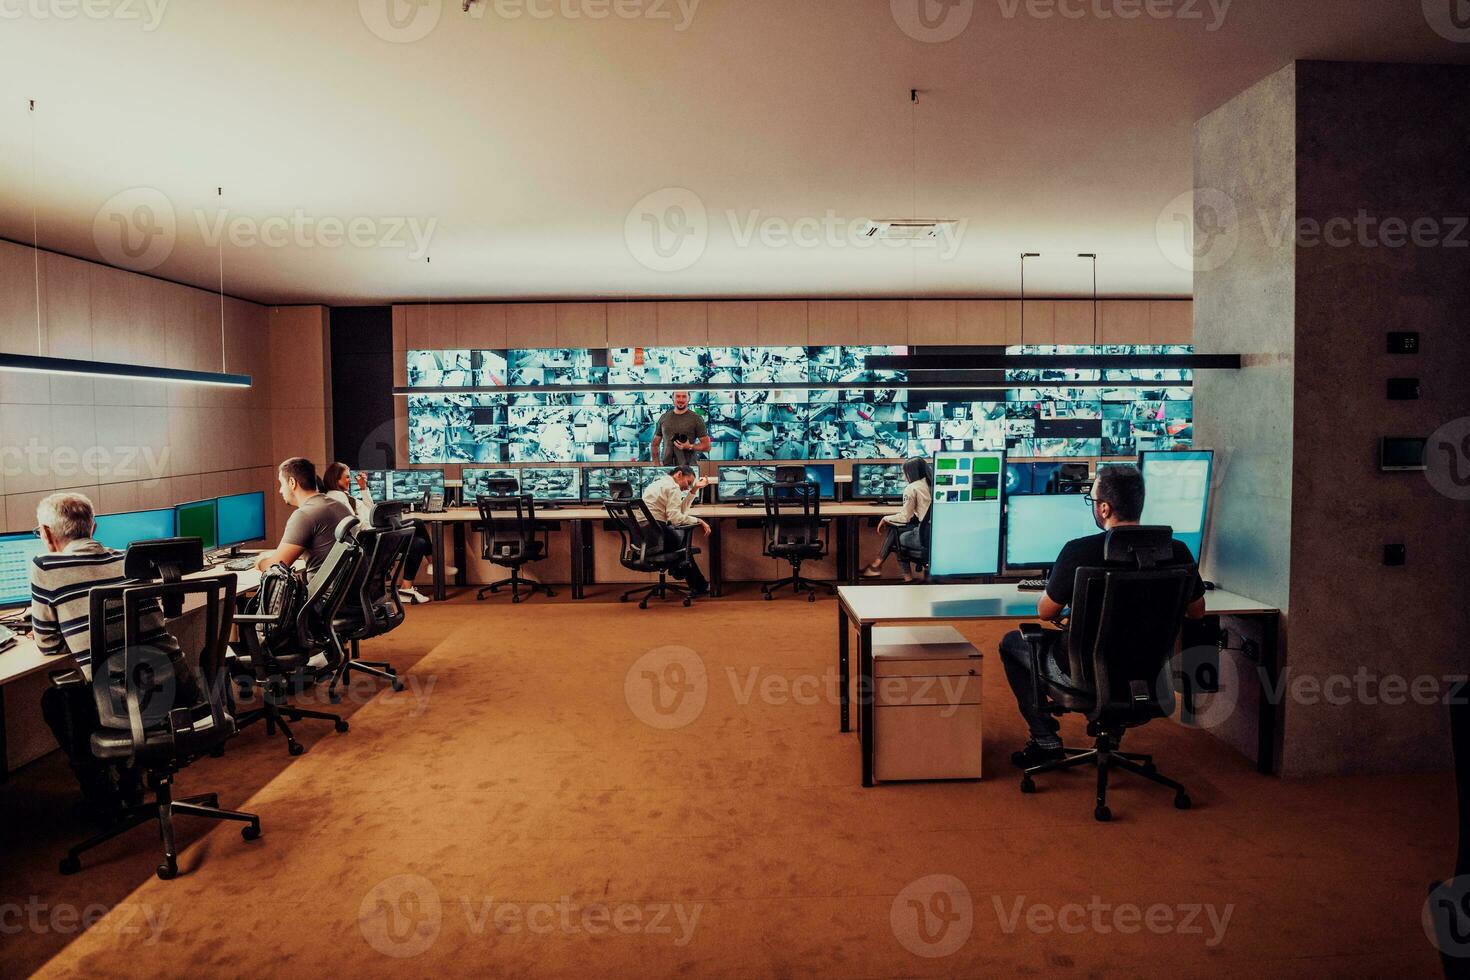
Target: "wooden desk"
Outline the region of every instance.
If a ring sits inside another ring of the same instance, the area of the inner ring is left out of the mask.
[[[23,635],[15,645],[0,653],[0,782],[4,781],[9,771],[6,698],[11,686],[47,671],[63,669],[75,666],[74,661],[67,655],[45,656],[32,638]],[[188,580],[221,573],[234,574],[237,580],[237,593],[246,593],[258,587],[261,574],[254,569],[232,573],[219,565],[185,576]],[[201,607],[204,600],[199,596],[192,596],[185,602],[180,619]],[[16,690],[29,689],[32,685],[21,683]]]
[[[592,581],[593,564],[591,522],[609,519],[606,510],[600,506],[568,505],[559,509],[537,508],[537,522],[556,529],[563,522],[570,522],[571,590],[573,599],[585,598],[585,585]],[[433,547],[434,601],[445,600],[445,528],[453,530],[457,586],[466,586],[465,569],[466,527],[481,521],[478,508],[457,507],[436,513],[409,512],[404,518],[419,521],[428,527]],[[853,503],[823,503],[821,515],[836,520],[836,555],[839,581],[853,582],[856,578],[857,529],[863,518],[878,518],[895,511],[893,504]],[[697,504],[691,513],[710,524],[710,583],[712,596],[720,596],[722,589],[721,535],[724,522],[730,520],[760,520],[765,514],[758,501],[753,507],[734,504]]]
[[[1037,620],[1036,608],[1041,592],[1022,592],[1015,584],[985,585],[929,585],[843,586],[838,588],[838,648],[840,732],[850,731],[850,630],[855,624],[859,634],[859,720],[863,786],[873,786],[873,661],[872,634],[873,626],[985,620]],[[1278,609],[1223,590],[1206,592],[1206,615],[1266,616],[1259,679],[1262,693],[1258,730],[1258,770],[1267,774],[1274,770],[1274,746],[1277,720],[1276,709],[1267,692],[1275,690],[1278,671],[1276,645]]]

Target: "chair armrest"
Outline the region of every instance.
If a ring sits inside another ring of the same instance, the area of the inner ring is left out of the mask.
[[[48,672],[48,678],[53,687],[61,687],[73,685],[88,685],[86,679],[79,668],[72,667]]]
[[[1042,658],[1045,646],[1055,638],[1065,635],[1063,630],[1049,629],[1038,623],[1022,623],[1018,629],[1030,648],[1030,663],[1032,678],[1034,702],[1040,710],[1047,704],[1046,689],[1042,671]]]
[[[233,622],[237,624],[241,623],[252,624],[264,624],[269,625],[277,623],[280,619],[280,614],[258,614],[236,613],[233,617]]]

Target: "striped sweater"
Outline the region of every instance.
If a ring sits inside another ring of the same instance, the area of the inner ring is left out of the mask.
[[[31,614],[34,640],[43,654],[53,656],[70,654],[81,667],[87,667],[91,660],[89,622],[91,589],[95,587],[125,585],[133,581],[123,575],[125,552],[110,550],[91,538],[69,542],[60,553],[42,553],[34,558],[31,573],[32,597]],[[144,631],[134,642],[152,644],[177,653],[177,643],[167,631],[161,609],[155,600],[152,610],[142,616]],[[109,647],[121,642],[123,611],[120,603],[110,604],[107,618]]]

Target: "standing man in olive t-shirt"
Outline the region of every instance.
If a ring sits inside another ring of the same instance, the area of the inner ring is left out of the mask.
[[[711,449],[712,443],[703,417],[688,408],[690,396],[688,391],[676,391],[673,396],[674,408],[663,415],[656,425],[652,441],[652,460],[665,466],[688,466],[697,467],[700,456]]]

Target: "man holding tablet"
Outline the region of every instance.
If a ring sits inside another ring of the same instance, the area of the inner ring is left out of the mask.
[[[697,466],[700,457],[711,450],[712,441],[703,417],[689,409],[690,393],[686,391],[676,391],[673,396],[674,408],[661,416],[655,428],[651,446],[652,461],[667,466]]]
[[[1057,621],[1070,605],[1078,568],[1104,567],[1104,544],[1107,531],[1115,527],[1139,525],[1145,504],[1144,478],[1135,465],[1116,465],[1100,469],[1090,495],[1094,521],[1101,533],[1075,539],[1064,545],[1054,564],[1044,592],[1038,602],[1038,616],[1045,621]],[[1007,678],[1029,731],[1029,741],[1010,758],[1017,767],[1027,768],[1063,757],[1058,721],[1035,702],[1029,645],[1018,630],[1005,635],[999,649]],[[1185,615],[1197,620],[1205,614],[1205,590],[1188,547],[1176,538],[1171,565],[1191,566],[1190,604]],[[1042,653],[1052,661],[1042,666],[1053,676],[1065,680],[1069,666],[1065,650],[1055,643]]]

